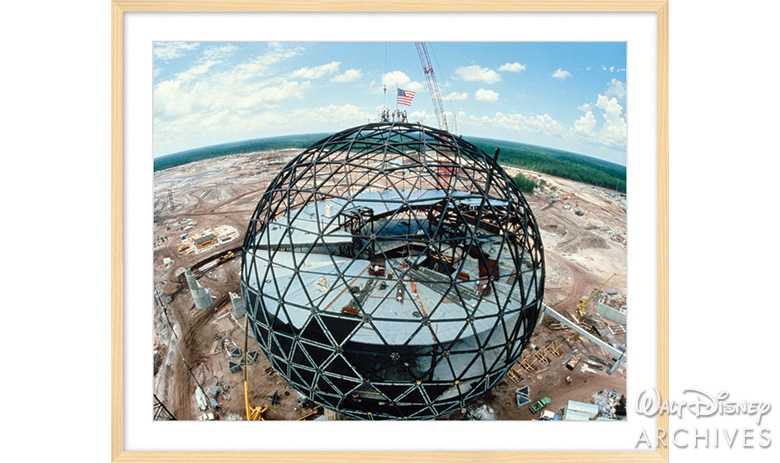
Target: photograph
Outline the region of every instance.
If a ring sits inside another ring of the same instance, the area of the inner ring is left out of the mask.
[[[147,300],[153,338],[153,400],[149,420],[254,421],[460,420],[621,421],[627,419],[628,333],[631,306],[627,292],[628,212],[627,154],[628,116],[627,42],[257,42],[153,41],[152,50],[153,209],[153,292]]]
[[[772,361],[780,318],[774,305],[780,250],[773,242],[780,94],[774,44],[780,42],[780,2],[684,0],[464,1],[106,0],[11,2],[0,18],[3,47],[3,222],[25,245],[6,246],[3,326],[5,431],[0,460],[9,462],[546,463],[778,462],[779,389]]]

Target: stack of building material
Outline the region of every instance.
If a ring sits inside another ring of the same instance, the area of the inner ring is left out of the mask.
[[[242,369],[240,364],[232,361],[229,361],[229,370],[231,373],[235,373],[241,371],[241,369]]]
[[[594,404],[590,404],[569,400],[564,408],[563,420],[570,421],[587,421],[596,417],[599,412],[599,407]]]

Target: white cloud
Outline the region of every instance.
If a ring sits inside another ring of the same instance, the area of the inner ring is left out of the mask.
[[[490,103],[494,103],[492,102],[498,101],[498,93],[491,90],[486,90],[483,88],[479,88],[474,95],[474,99],[478,101],[484,101]]]
[[[286,100],[302,99],[304,90],[310,87],[309,82],[285,81],[277,82],[273,84],[246,84],[240,91],[220,83],[204,80],[194,84],[188,81],[180,80],[168,80],[156,85],[154,92],[154,110],[156,121],[160,123],[161,130],[166,124],[175,124],[180,117],[190,115],[204,120],[211,114],[226,110],[230,112],[239,111],[248,111],[252,112],[264,110]],[[159,129],[156,124],[155,130]]]
[[[626,144],[627,126],[622,107],[616,98],[603,95],[598,95],[597,103],[593,104],[584,104],[577,108],[585,112],[569,126],[564,125],[548,114],[527,115],[519,113],[505,113],[497,112],[492,116],[479,116],[460,114],[458,119],[463,125],[496,128],[532,135],[537,135],[554,138],[559,141],[564,140],[580,143],[586,143],[591,145],[618,151],[624,150]]]
[[[414,123],[422,123],[428,126],[438,128],[438,120],[435,113],[430,113],[425,110],[415,110],[408,113],[408,121]],[[452,112],[445,111],[444,114],[450,131],[454,131],[455,120],[455,116]]]
[[[616,67],[612,66],[609,68],[610,72],[614,72],[615,68]]]
[[[303,98],[305,92],[311,85],[307,82],[273,76],[280,63],[301,53],[302,48],[274,45],[267,48],[265,52],[239,63],[228,66],[217,60],[200,61],[172,77],[156,84],[153,91],[154,115],[155,153],[159,155],[191,147],[201,141],[228,140],[239,134],[255,133],[252,124],[272,119],[266,114],[284,102]],[[228,53],[230,49],[221,49],[220,53]]]
[[[590,135],[592,134],[597,122],[592,112],[593,111],[587,111],[585,115],[584,115],[574,122],[573,127],[574,132],[586,135]]]
[[[258,137],[281,133],[304,133],[334,131],[364,123],[377,117],[352,104],[330,105],[301,109],[289,112],[278,111],[271,105],[266,105],[259,111],[236,111],[228,109],[198,115],[186,114],[171,124],[165,125],[162,132],[158,131],[157,117],[155,120],[155,154],[162,154],[192,147],[192,143],[200,144],[233,141],[236,137],[249,138]],[[157,135],[162,135],[163,139],[158,140]],[[192,127],[197,127],[197,131],[193,132]]]
[[[219,63],[219,61],[213,60],[208,60],[195,65],[188,69],[177,74],[175,78],[176,80],[184,82],[190,81],[206,74],[215,65]]]
[[[203,53],[203,57],[208,60],[218,60],[222,59],[231,55],[238,49],[235,45],[228,44],[221,46],[212,46],[204,49]]]
[[[625,84],[621,81],[613,78],[607,85],[608,87],[604,95],[613,96],[620,100],[624,99],[626,95],[626,89]]]
[[[410,90],[415,92],[419,92],[423,90],[423,85],[418,82],[411,80],[406,74],[401,71],[392,71],[384,75],[382,79],[388,89],[394,89],[397,87],[406,90]],[[379,88],[380,92],[382,89],[380,86]]]
[[[306,67],[297,70],[291,73],[291,78],[313,79],[317,79],[322,77],[327,74],[332,74],[338,72],[338,68],[341,63],[337,61],[334,61],[330,63],[310,68]]]
[[[240,101],[236,101],[233,106],[236,109],[244,109],[251,110],[255,108],[262,108],[268,105],[273,105],[280,102],[289,100],[302,99],[304,90],[308,89],[312,85],[308,82],[284,81],[277,85],[269,86],[257,90],[247,97],[242,98]]]
[[[469,95],[465,92],[461,93],[455,92],[451,92],[450,94],[443,98],[446,100],[453,101],[463,101],[467,99]]]
[[[553,78],[561,79],[562,80],[566,78],[571,76],[572,74],[569,72],[560,68],[558,68],[552,75]]]
[[[587,104],[582,105],[580,109],[587,108],[587,112],[576,121],[575,121],[569,133],[591,144],[609,147],[616,149],[625,149],[627,132],[627,125],[623,113],[623,108],[619,103],[617,98],[599,94],[595,105]],[[598,120],[594,114],[594,110],[601,110],[602,127],[597,128]]]
[[[309,109],[309,108],[294,111],[291,116],[283,115],[284,125],[288,125],[290,120],[299,120],[304,122],[304,124],[315,123],[325,123],[337,127],[347,125],[354,125],[365,122],[369,119],[376,118],[376,115],[364,111],[357,106],[350,104],[338,105],[331,104],[321,107]]]
[[[565,134],[566,130],[561,123],[555,120],[547,114],[542,115],[528,116],[519,113],[505,114],[498,112],[491,118],[482,117],[482,121],[508,130],[512,130],[529,133],[542,134],[549,136],[559,136]]]
[[[492,69],[486,68],[476,65],[472,65],[470,66],[458,68],[455,72],[456,77],[466,81],[481,81],[489,84],[497,82],[501,80],[500,75]]]
[[[276,43],[270,43],[267,52],[239,64],[224,74],[220,76],[227,84],[232,86],[247,81],[267,76],[272,73],[268,72],[281,62],[288,59],[301,54],[303,50],[302,47],[285,48],[282,44]]]
[[[154,42],[153,54],[155,59],[168,60],[173,59],[183,55],[188,52],[194,50],[200,46],[200,42]]]
[[[330,79],[331,82],[342,83],[350,82],[359,79],[362,75],[362,71],[358,69],[350,69],[341,74],[337,75]]]
[[[621,125],[625,126],[625,122],[622,116],[623,107],[618,102],[616,98],[610,98],[604,95],[599,95],[597,101],[596,106],[604,111],[604,116],[605,122],[611,125]]]
[[[475,98],[477,101],[490,102],[494,102],[498,100],[499,94],[492,90],[487,90],[482,88],[477,90],[475,94]]]
[[[437,120],[434,114],[428,113],[424,110],[416,110],[411,112],[407,116],[409,121],[414,123],[421,122],[429,126],[436,126]]]
[[[503,65],[498,68],[498,71],[516,72],[518,73],[526,69],[526,66],[517,62],[513,62],[515,63],[507,63]]]

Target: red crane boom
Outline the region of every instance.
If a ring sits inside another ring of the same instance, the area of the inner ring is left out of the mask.
[[[439,128],[449,132],[448,126],[442,103],[439,89],[434,72],[425,43],[423,42],[415,42],[416,47],[424,72],[436,115]]]

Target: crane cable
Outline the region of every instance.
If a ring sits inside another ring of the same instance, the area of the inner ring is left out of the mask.
[[[451,131],[453,134],[457,134],[457,128],[456,111],[455,106],[452,99],[447,99],[449,105],[452,112],[452,117],[453,127],[451,127]],[[439,69],[440,73],[444,74],[444,73],[440,64],[434,48],[431,45],[430,49],[437,67]]]
[[[386,104],[386,94],[387,88],[385,80],[386,79],[387,71],[387,42],[385,42],[384,66],[384,72],[382,76],[383,92],[383,108],[387,109]]]

